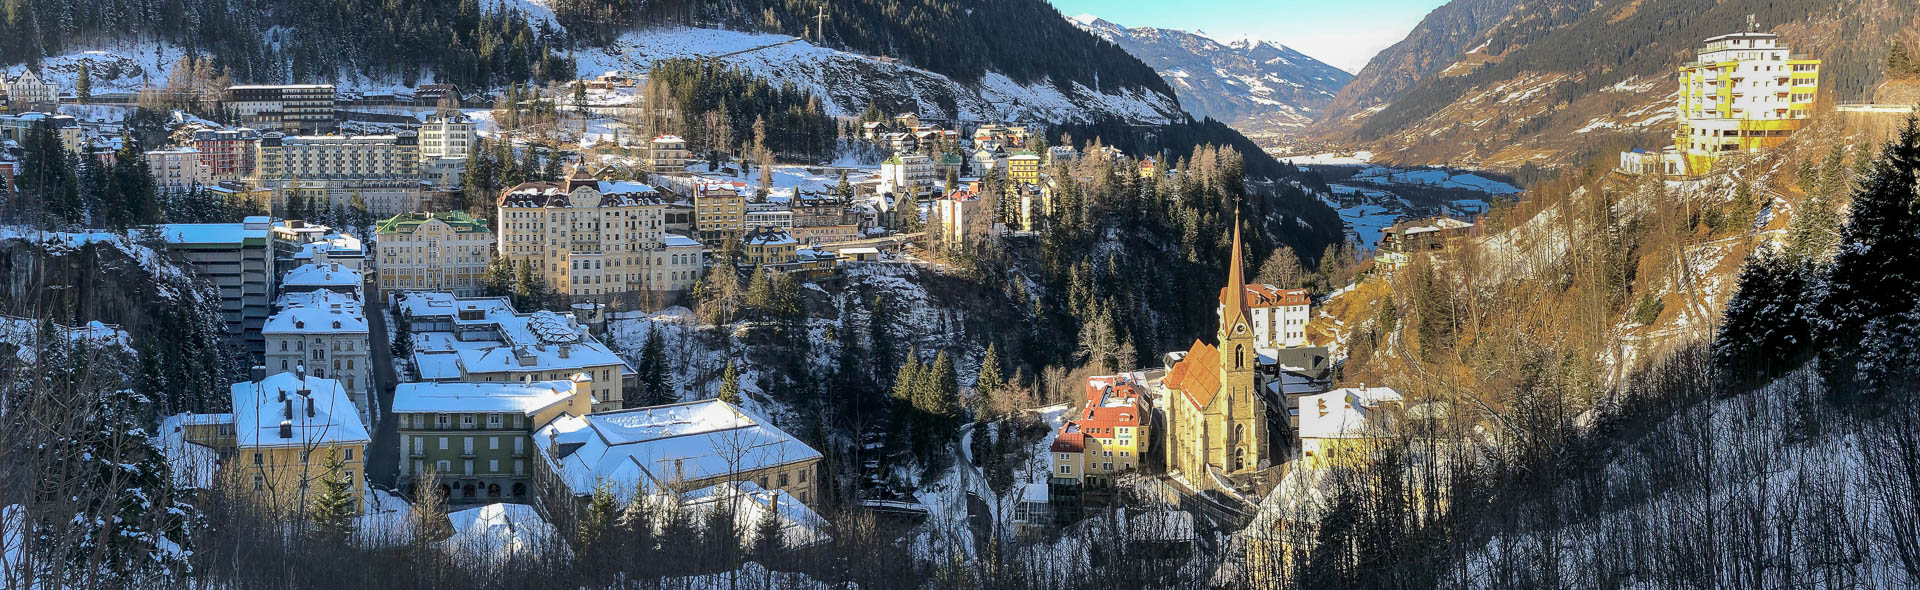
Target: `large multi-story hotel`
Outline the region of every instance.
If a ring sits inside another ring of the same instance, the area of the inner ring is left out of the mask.
[[[274,133],[265,134],[260,141],[256,166],[256,184],[276,191],[275,205],[283,205],[288,196],[297,195],[306,200],[322,199],[329,207],[346,209],[357,196],[372,214],[383,217],[416,211],[419,207],[421,173],[418,136],[410,131],[394,135],[330,136],[285,136]]]
[[[427,182],[435,183],[443,190],[451,190],[461,185],[467,161],[477,147],[477,125],[460,110],[446,109],[428,115],[422,122],[418,136],[418,152],[421,162],[421,174]]]
[[[485,270],[494,257],[497,238],[485,220],[476,220],[462,212],[443,213],[408,213],[395,216],[377,223],[375,254],[379,269],[378,280],[381,291],[446,291],[462,296],[479,295],[483,285]]]
[[[1754,151],[1779,145],[1811,115],[1818,95],[1818,79],[1821,60],[1792,55],[1788,47],[1775,34],[1754,32],[1723,35],[1707,39],[1697,58],[1679,69],[1676,146],[1685,156],[1690,174],[1707,172],[1725,153]]]
[[[504,192],[498,200],[498,255],[533,265],[552,291],[580,300],[596,300],[623,306],[633,305],[642,294],[686,290],[701,261],[699,246],[679,236],[666,233],[664,216],[667,206],[656,189],[636,182],[597,180],[578,170],[563,183],[523,183]]]

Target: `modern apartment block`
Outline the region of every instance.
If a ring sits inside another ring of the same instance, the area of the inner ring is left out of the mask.
[[[261,330],[273,311],[272,306],[276,291],[275,257],[270,236],[271,223],[268,217],[248,217],[241,223],[193,224],[170,224],[158,226],[156,230],[169,249],[181,254],[201,276],[208,278],[219,289],[222,315],[226,321],[228,336],[244,347],[256,360],[261,358],[265,348]]]
[[[347,209],[357,197],[374,216],[385,217],[418,210],[421,196],[421,176],[418,135],[411,131],[392,135],[330,136],[289,136],[269,132],[261,138],[257,159],[256,184],[276,191],[276,205],[282,204],[292,195],[311,202],[323,202],[332,208]]]
[[[198,188],[213,186],[214,180],[203,159],[203,154],[191,147],[177,147],[150,151],[144,153],[157,192],[164,193],[183,194]]]
[[[258,129],[273,130],[297,134],[321,134],[333,132],[336,128],[334,112],[335,106],[335,86],[328,84],[310,84],[306,85],[242,85],[228,87],[228,104],[240,118],[243,123]]]

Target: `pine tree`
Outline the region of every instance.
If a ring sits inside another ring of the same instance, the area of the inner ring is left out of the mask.
[[[1811,312],[1804,297],[1808,291],[1808,267],[1772,250],[1766,250],[1750,257],[1738,277],[1737,290],[1728,303],[1714,346],[1715,360],[1730,383],[1738,387],[1750,387],[1762,384],[1800,364],[1811,352],[1813,326],[1809,320]]]
[[[514,273],[514,264],[511,258],[495,257],[488,262],[483,277],[483,294],[489,297],[496,297],[509,296],[513,294]]]
[[[1913,74],[1920,64],[1916,64],[1907,46],[1903,42],[1895,41],[1890,44],[1885,70],[1888,77],[1900,77]]]
[[[310,512],[315,534],[326,542],[333,544],[344,543],[354,530],[357,513],[354,506],[359,494],[345,469],[344,459],[337,449],[328,449],[323,465],[320,494],[315,497]]]
[[[411,341],[411,316],[403,307],[395,316],[394,335],[391,350],[391,354],[405,358],[411,355],[413,348]]]
[[[674,402],[674,396],[670,388],[664,342],[664,338],[659,327],[651,326],[643,345],[638,370],[641,390],[639,398],[641,406],[663,405]]]
[[[868,369],[869,374],[880,375],[887,369],[896,367],[897,356],[893,334],[893,325],[896,321],[893,309],[885,295],[877,295],[870,302],[867,329],[870,355],[872,360]]]
[[[734,362],[730,359],[723,370],[721,386],[717,398],[732,405],[738,405],[742,402],[740,384],[738,372]]]
[[[983,418],[991,413],[995,398],[1005,384],[1005,380],[996,346],[990,343],[982,357],[980,370],[974,386],[974,403],[976,415]]]
[[[79,65],[75,81],[75,93],[76,101],[81,104],[87,104],[91,102],[92,87],[92,83],[90,71],[90,62],[82,61]]]
[[[607,537],[618,515],[619,506],[616,500],[610,483],[602,482],[596,485],[579,522],[576,527],[576,545],[585,560],[590,562],[599,556],[600,545]]]
[[[753,553],[756,559],[764,565],[771,567],[781,555],[784,548],[783,530],[779,516],[779,501],[783,496],[779,494],[770,494],[770,503],[762,512],[755,526]]]

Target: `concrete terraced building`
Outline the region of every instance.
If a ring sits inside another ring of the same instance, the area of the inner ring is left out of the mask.
[[[486,221],[474,219],[463,212],[443,213],[405,213],[383,220],[376,225],[375,255],[379,271],[377,281],[382,292],[399,291],[444,291],[463,296],[478,295],[483,287],[485,270],[494,257],[496,236]]]
[[[180,253],[195,269],[197,274],[208,279],[218,289],[228,336],[238,342],[256,359],[260,359],[266,347],[260,331],[273,311],[272,305],[277,289],[274,251],[269,217],[246,217],[241,223],[191,224],[170,224],[157,226],[156,231],[169,250]]]

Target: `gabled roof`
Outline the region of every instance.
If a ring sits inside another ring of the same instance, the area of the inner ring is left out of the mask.
[[[1173,367],[1163,381],[1169,387],[1180,391],[1197,408],[1206,408],[1220,389],[1218,370],[1219,362],[1219,349],[1196,339],[1184,358]]]

